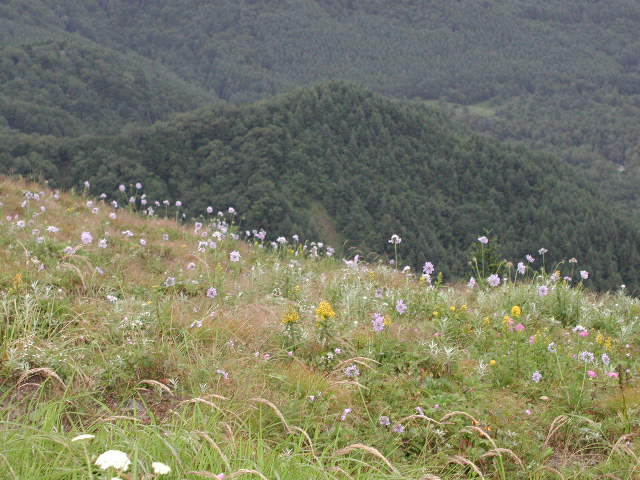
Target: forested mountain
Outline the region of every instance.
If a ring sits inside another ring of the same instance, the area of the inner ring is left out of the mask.
[[[171,121],[113,136],[99,136],[70,139],[30,135],[6,135],[1,139],[0,166],[22,174],[41,174],[59,186],[71,187],[89,179],[95,193],[106,192],[122,202],[123,196],[114,191],[117,184],[144,181],[149,200],[180,199],[191,216],[202,215],[209,204],[218,209],[234,205],[245,228],[266,228],[271,235],[299,233],[308,239],[347,243],[343,253],[369,252],[390,253],[387,239],[395,232],[405,239],[400,246],[401,261],[416,266],[431,259],[449,276],[462,277],[470,273],[465,252],[486,229],[499,237],[507,257],[518,258],[544,247],[550,250],[548,261],[576,256],[587,269],[598,272],[593,282],[603,288],[615,288],[623,282],[635,285],[639,278],[640,232],[630,217],[617,213],[575,169],[545,154],[505,146],[489,139],[467,133],[451,124],[443,114],[419,103],[395,102],[363,89],[340,83],[331,83],[321,87],[302,90],[247,106],[220,105],[177,117]]]
[[[216,100],[214,96],[190,85],[173,74],[145,59],[122,55],[115,52],[70,41],[54,41],[20,47],[6,46],[0,49],[0,125],[24,132],[71,136],[93,133],[117,133],[127,124],[149,125],[175,112],[191,110]]]
[[[337,0],[156,0],[152,2],[125,0],[59,0],[1,0],[0,5],[0,40],[3,45],[22,45],[46,41],[86,42],[114,50],[162,65],[198,89],[231,102],[245,102],[336,78],[356,82],[388,95],[414,99],[437,100],[465,107],[456,109],[475,129],[556,153],[566,161],[583,167],[612,197],[637,207],[640,178],[637,126],[640,121],[640,3],[634,0],[552,0],[537,4],[524,0],[404,0],[400,2]],[[50,113],[19,104],[17,128],[53,134],[101,132],[104,127],[91,117],[86,125],[63,128],[58,120],[46,131],[46,125],[31,125],[23,117],[37,118]],[[189,102],[166,102],[154,107],[155,95],[150,96],[148,109],[181,111]],[[112,131],[123,107],[107,105],[106,114],[107,131]],[[43,108],[75,116],[65,105],[45,104]],[[40,76],[41,68],[35,64],[33,72],[19,71],[20,78]],[[148,114],[133,115],[125,113],[123,121],[144,121]],[[62,68],[56,75],[75,77],[75,71]],[[13,95],[2,82],[0,95]],[[54,92],[41,92],[47,98],[57,98]],[[41,91],[56,84],[47,82]]]

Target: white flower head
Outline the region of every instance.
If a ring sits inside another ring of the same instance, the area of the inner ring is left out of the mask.
[[[152,464],[153,472],[158,475],[163,475],[167,474],[171,472],[171,468],[167,465],[161,462],[153,462]]]
[[[80,434],[71,439],[71,442],[75,442],[85,440],[89,440],[95,438],[95,435],[89,434]]]
[[[95,463],[98,466],[103,470],[106,470],[111,467],[117,470],[122,471],[127,471],[130,465],[131,461],[126,453],[118,450],[108,450],[100,455],[96,460]]]

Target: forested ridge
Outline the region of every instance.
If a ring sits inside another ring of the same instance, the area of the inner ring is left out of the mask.
[[[245,106],[213,106],[144,128],[135,129],[116,136],[87,136],[67,140],[49,136],[6,135],[1,139],[0,164],[15,173],[40,175],[63,187],[79,186],[89,179],[96,194],[104,192],[121,201],[116,185],[144,180],[149,200],[180,199],[191,217],[201,216],[209,204],[220,210],[232,204],[239,212],[243,228],[266,228],[271,236],[299,234],[305,239],[330,241],[345,255],[360,253],[392,253],[386,241],[394,232],[404,238],[400,251],[400,262],[418,267],[426,260],[434,261],[447,277],[461,278],[470,273],[466,254],[477,237],[487,231],[499,238],[505,258],[519,258],[542,247],[549,249],[548,261],[578,257],[584,266],[599,273],[593,279],[596,286],[607,289],[638,281],[640,233],[634,218],[618,213],[577,170],[546,154],[513,147],[469,133],[451,123],[441,112],[414,102],[395,102],[358,87],[335,82]]]
[[[633,0],[554,0],[534,5],[526,0],[450,0],[386,2],[381,0],[290,0],[285,2],[266,0],[159,0],[152,2],[121,0],[90,0],[84,1],[0,0],[0,41],[7,46],[51,44],[38,49],[56,69],[56,79],[31,60],[15,70],[10,62],[2,65],[4,76],[10,71],[18,83],[36,87],[44,101],[38,100],[35,106],[14,93],[10,84],[0,83],[0,95],[4,97],[0,123],[22,131],[66,135],[117,132],[117,124],[165,118],[168,111],[183,111],[200,102],[218,98],[235,103],[249,102],[298,87],[339,79],[356,82],[392,97],[448,102],[476,130],[552,152],[568,162],[579,166],[614,200],[636,209],[639,204],[640,162],[637,132],[640,114],[640,4]],[[55,89],[58,82],[79,81],[94,85],[75,70],[58,64],[54,53],[64,39],[70,55],[85,54],[87,47],[104,49],[93,62],[110,84],[130,93],[114,105],[96,97],[95,106],[81,111]],[[154,81],[139,72],[133,72],[135,82],[121,80],[122,62],[138,65],[148,60],[145,68],[162,72],[155,86],[160,95],[147,95]],[[171,81],[182,94],[167,88]],[[143,99],[147,106],[137,109]]]

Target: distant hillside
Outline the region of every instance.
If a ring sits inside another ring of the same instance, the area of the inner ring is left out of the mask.
[[[185,82],[162,68],[154,68],[150,62],[104,49],[66,41],[58,41],[20,47],[7,46],[0,48],[0,125],[24,132],[71,136],[94,133],[106,134],[119,132],[127,124],[149,125],[176,112],[191,110],[213,101],[215,97]]]
[[[114,194],[118,184],[142,180],[150,199],[180,199],[190,215],[201,215],[209,204],[219,209],[233,204],[240,213],[243,225],[266,228],[271,234],[301,234],[308,238],[329,240],[346,239],[347,255],[359,252],[392,253],[379,249],[394,232],[406,239],[400,246],[401,261],[417,266],[428,259],[436,262],[449,277],[468,275],[466,251],[487,228],[499,237],[507,257],[516,258],[544,247],[550,250],[548,259],[576,257],[591,270],[600,272],[594,283],[601,288],[613,288],[623,283],[635,284],[638,280],[640,233],[633,218],[619,213],[599,196],[595,188],[574,169],[549,156],[516,148],[463,132],[437,111],[417,104],[394,102],[362,89],[336,83],[312,89],[305,89],[265,102],[241,107],[221,106],[179,116],[176,120],[116,136],[88,137],[70,140],[18,135],[3,137],[0,166],[15,173],[40,173],[58,185],[70,187],[90,179],[95,192]]]
[[[381,0],[294,0],[283,2],[268,0],[157,0],[150,2],[123,0],[97,0],[77,1],[15,0],[0,2],[0,41],[7,46],[65,39],[99,45],[164,66],[185,81],[229,102],[248,102],[303,86],[339,79],[360,83],[384,94],[411,99],[440,100],[463,107],[458,110],[474,129],[552,152],[584,169],[611,197],[635,208],[640,204],[637,186],[640,182],[640,156],[636,131],[640,118],[640,3],[634,0],[602,0],[597,2],[552,0],[537,5],[525,0],[449,0],[388,2]],[[63,128],[67,107],[52,102],[41,108],[19,104],[15,125],[25,131],[59,134],[61,130],[104,132],[94,128],[92,117],[86,125]],[[163,101],[152,95],[146,109],[180,111],[188,104]],[[54,116],[50,130],[40,119],[36,128],[23,118],[42,118]],[[139,115],[125,114],[124,121],[146,122],[144,107]],[[117,106],[113,115],[108,107],[104,115],[120,118],[122,106]],[[38,66],[27,76],[41,76]],[[74,79],[74,71],[63,73]]]

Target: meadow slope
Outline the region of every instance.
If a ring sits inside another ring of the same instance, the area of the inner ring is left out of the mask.
[[[332,257],[329,247],[236,229],[233,211],[203,213],[196,224],[179,224],[159,207],[154,215],[141,215],[142,190],[126,185],[123,195],[137,200],[124,210],[84,193],[56,193],[43,186],[5,178],[0,183],[0,477],[13,480],[198,478],[337,479],[632,479],[638,476],[638,348],[640,303],[623,292],[601,295],[587,290],[595,273],[582,270],[582,258],[550,266],[541,252],[501,267],[501,276],[493,276],[488,257],[492,243],[476,242],[476,285],[444,284],[426,257],[424,272],[396,271],[385,262],[370,264]],[[109,450],[121,450],[121,470],[99,467],[118,461],[117,454],[101,455]],[[398,251],[407,246],[395,238]]]

